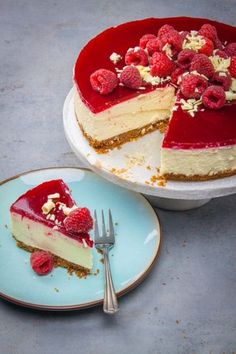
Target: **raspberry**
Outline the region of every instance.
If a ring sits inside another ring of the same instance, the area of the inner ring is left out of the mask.
[[[31,266],[35,273],[36,273],[39,275],[46,275],[50,272],[51,272],[54,266],[53,256],[49,253],[44,251],[35,251],[31,254],[30,261]]]
[[[132,65],[130,64],[136,65],[148,66],[148,56],[144,49],[140,48],[132,48],[126,53],[125,57],[125,61],[126,65]]]
[[[230,43],[225,47],[224,51],[225,49],[225,51],[228,56],[235,56],[236,54],[236,43]]]
[[[192,60],[196,53],[194,50],[190,49],[183,49],[178,55],[177,61],[180,67],[185,68],[183,69],[188,69],[190,66]]]
[[[145,49],[148,41],[152,39],[156,39],[156,36],[152,34],[146,34],[142,36],[139,41],[139,46],[143,49]]]
[[[210,24],[205,24],[200,28],[199,33],[200,35],[205,37],[213,41],[214,44],[215,42],[215,41],[218,37],[216,28]]]
[[[175,30],[173,30],[169,32],[161,37],[161,39],[162,47],[163,47],[167,44],[169,44],[171,47],[172,52],[174,56],[179,52],[182,50],[182,43],[183,41],[180,34]]]
[[[152,62],[151,69],[150,71],[152,76],[154,76],[165,77],[171,75],[171,74],[175,68],[175,64],[174,63],[167,55],[163,53],[155,52],[152,57]]]
[[[224,48],[221,41],[220,42],[219,38],[216,38],[214,42],[215,48],[221,50],[225,49]]]
[[[90,75],[90,82],[93,89],[103,95],[109,94],[111,92],[115,89],[118,84],[118,80],[116,74],[109,70],[105,69],[98,69]]]
[[[93,225],[93,220],[88,209],[86,208],[78,208],[73,210],[69,213],[69,214],[64,220],[64,225],[67,231],[73,233],[86,233],[92,229]]]
[[[161,50],[162,44],[159,38],[154,38],[156,39],[151,39],[147,42],[146,49],[147,49],[150,56],[153,55],[154,52],[157,52]]]
[[[179,83],[178,82],[179,76],[181,76],[185,71],[185,69],[181,67],[178,67],[172,72],[171,77],[171,82],[175,84]]]
[[[184,76],[183,75],[182,80],[180,85],[180,89],[183,95],[187,98],[192,98],[199,99],[208,86],[208,83],[206,79],[198,75],[188,74]]]
[[[120,82],[126,86],[127,87],[134,89],[138,89],[142,84],[142,79],[139,70],[134,66],[127,66],[122,72],[120,76]]]
[[[190,71],[195,71],[195,70],[199,73],[204,75],[209,78],[213,76],[214,74],[214,69],[213,65],[208,57],[204,54],[195,54],[195,55],[192,60],[190,67]]]
[[[223,87],[224,91],[228,91],[231,85],[232,80],[230,75],[228,73],[224,72],[216,72],[214,75],[212,80],[215,85],[219,85]]]
[[[232,77],[235,78],[236,78],[236,56],[234,56],[231,58],[231,62],[229,67],[229,71]]]
[[[215,55],[217,55],[222,58],[227,59],[228,57],[228,56],[225,51],[221,50],[217,49],[219,50],[216,50]]]
[[[205,44],[198,50],[198,53],[204,54],[208,56],[211,56],[213,52],[214,48],[214,45],[212,41],[206,37],[204,37]]]
[[[202,96],[202,101],[205,107],[213,109],[219,109],[224,106],[226,100],[225,93],[223,88],[219,86],[217,86],[211,85],[213,86],[209,86],[205,91]]]
[[[171,32],[171,31],[175,31],[174,27],[170,25],[166,24],[167,25],[163,25],[159,30],[158,32],[158,36],[161,40],[162,36],[164,36]]]
[[[179,33],[182,39],[183,42],[185,40],[187,35],[189,35],[189,31],[182,31]]]

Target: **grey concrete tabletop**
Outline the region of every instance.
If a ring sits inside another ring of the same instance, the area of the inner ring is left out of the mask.
[[[158,261],[150,275],[139,287],[120,299],[120,311],[114,318],[104,315],[101,307],[75,312],[59,313],[39,312],[21,308],[0,300],[0,354],[7,354],[95,353],[108,354],[112,353],[127,354],[231,354],[236,353],[236,221],[235,215],[236,194],[225,198],[214,199],[202,208],[184,212],[174,212],[158,210],[163,230],[162,248]],[[107,0],[93,1],[71,0],[63,1],[49,0],[45,1],[29,0],[1,0],[0,5],[0,114],[0,180],[30,169],[52,166],[82,166],[65,141],[62,124],[62,104],[71,86],[72,68],[78,52],[88,40],[106,27],[130,20],[154,16],[161,17],[186,15],[216,19],[226,23],[235,24],[235,0],[197,0],[182,1],[175,0],[117,1]]]

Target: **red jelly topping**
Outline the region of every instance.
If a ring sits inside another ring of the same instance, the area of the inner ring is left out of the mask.
[[[66,230],[63,224],[63,220],[67,217],[59,207],[59,203],[64,203],[67,207],[71,208],[75,203],[71,196],[70,190],[66,184],[60,179],[45,182],[28,191],[17,199],[11,206],[10,211],[14,213],[20,214],[22,218],[26,217],[34,221],[42,223],[51,228],[57,226],[59,231],[67,236],[79,241],[80,243],[84,241],[81,240],[84,239],[88,245],[92,247],[90,238],[88,234],[78,235],[70,235]],[[52,213],[55,215],[55,219],[57,220],[57,224],[52,220],[47,219],[45,214],[43,214],[42,210],[42,206],[48,201],[48,196],[55,193],[59,193],[60,196],[59,199],[54,200],[56,206]]]
[[[163,147],[168,148],[189,149],[193,149],[223,146],[227,146],[236,144],[236,104],[229,105],[226,105],[222,108],[218,110],[213,110],[209,109],[202,111],[198,111],[193,118],[180,108],[177,111],[173,112],[173,116],[169,123],[168,130],[163,142]]]
[[[135,91],[125,87],[119,86],[110,95],[103,96],[95,92],[91,87],[89,78],[92,73],[99,68],[104,68],[115,72],[115,67],[122,68],[125,64],[124,60],[125,54],[130,47],[136,47],[139,43],[139,39],[145,34],[150,33],[156,35],[160,27],[166,24],[172,25],[176,30],[181,31],[199,30],[204,23],[213,24],[217,29],[218,35],[222,42],[226,41],[233,42],[236,35],[236,28],[228,25],[206,19],[183,17],[177,17],[175,18],[151,18],[125,23],[118,26],[107,29],[91,40],[82,50],[79,55],[74,68],[74,80],[82,100],[92,112],[97,113],[123,101],[133,98],[141,93],[145,93],[156,88],[156,86],[147,86],[146,90],[139,90]],[[120,54],[123,59],[115,65],[110,61],[109,57],[114,52]],[[96,58],[96,60],[91,60],[91,58]]]

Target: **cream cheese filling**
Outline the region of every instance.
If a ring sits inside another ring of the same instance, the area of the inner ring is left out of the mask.
[[[160,174],[170,174],[192,176],[197,175],[202,176],[207,175],[212,176],[218,173],[222,173],[231,170],[236,170],[236,145],[232,145],[230,146],[226,146],[214,148],[198,149],[178,149],[162,148],[161,155],[161,163]]]
[[[47,251],[51,252],[51,253],[77,265],[90,269],[92,268],[92,251],[90,247],[85,247],[81,244],[75,240],[64,235],[57,230],[53,230],[47,226],[40,223],[34,221],[26,217],[22,218],[20,214],[15,213],[11,213],[11,221],[12,233],[17,240],[22,242],[27,245]]]
[[[74,102],[76,116],[85,133],[95,140],[100,141],[112,138],[123,133],[128,132],[132,130],[141,128],[147,125],[156,123],[156,122],[170,118],[171,111],[175,100],[175,90],[173,86],[162,88],[158,88],[150,93],[142,94],[136,97],[120,103],[96,114],[90,111],[81,99],[76,89],[75,91]]]

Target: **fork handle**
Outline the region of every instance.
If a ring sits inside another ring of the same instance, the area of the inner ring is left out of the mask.
[[[103,249],[104,260],[105,272],[105,283],[104,296],[103,311],[108,314],[113,314],[117,312],[119,310],[118,303],[116,295],[114,288],[110,267],[108,252],[110,251],[107,247]]]

